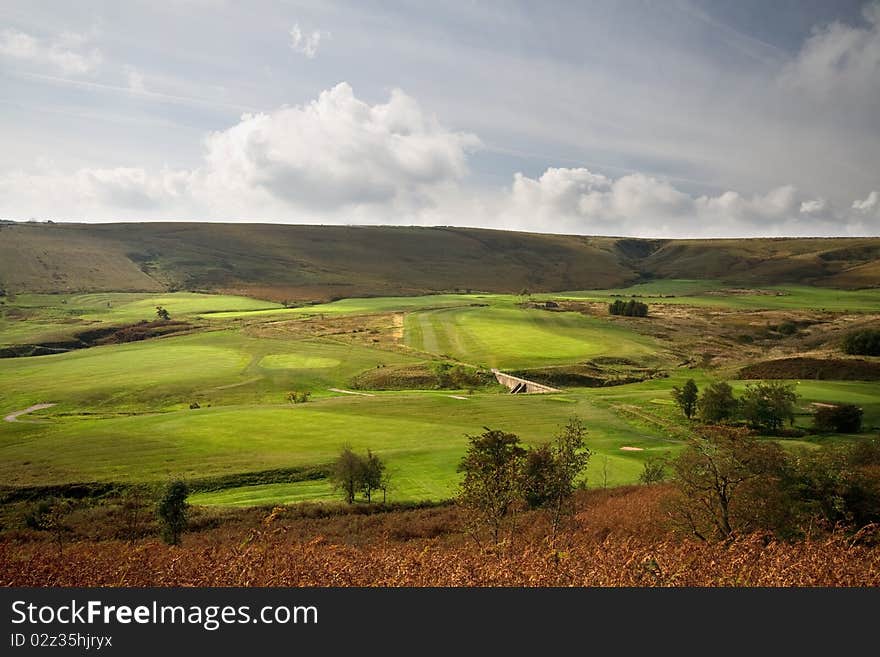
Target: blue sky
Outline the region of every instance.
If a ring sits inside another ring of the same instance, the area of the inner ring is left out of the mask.
[[[91,221],[204,220],[427,225],[471,225],[547,232],[655,236],[880,234],[880,3],[802,0],[538,3],[240,2],[193,0],[168,3],[82,1],[73,3],[10,0],[0,10],[0,217]]]

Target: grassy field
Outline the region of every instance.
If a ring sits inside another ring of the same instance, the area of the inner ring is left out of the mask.
[[[664,280],[650,282],[619,289],[566,292],[555,295],[539,295],[543,298],[564,298],[595,301],[610,301],[613,296],[631,297],[635,296],[645,303],[654,304],[674,304],[696,306],[711,306],[740,309],[849,311],[854,312],[880,312],[880,289],[844,290],[797,285],[771,286],[756,288],[737,288],[731,291],[729,287],[718,281],[684,280]]]
[[[439,294],[437,295],[421,295],[406,297],[377,297],[344,299],[333,302],[290,308],[259,310],[244,310],[212,313],[209,317],[216,319],[243,318],[267,318],[276,319],[323,315],[331,316],[338,315],[357,315],[406,311],[433,308],[465,306],[476,303],[512,303],[515,297],[510,295],[468,294]]]
[[[574,414],[586,421],[593,455],[587,474],[590,487],[635,483],[646,459],[675,453],[692,432],[671,401],[670,388],[693,376],[702,387],[718,373],[681,367],[658,329],[652,336],[639,330],[653,326],[572,312],[552,312],[522,306],[520,296],[463,294],[354,299],[286,309],[270,302],[235,296],[196,294],[97,293],[64,295],[18,295],[4,306],[0,343],[20,343],[47,334],[63,335],[87,327],[125,324],[153,318],[157,304],[193,326],[186,334],[77,350],[58,355],[0,359],[0,417],[40,402],[57,404],[14,422],[0,422],[0,481],[13,486],[61,484],[73,482],[158,482],[175,476],[193,479],[327,464],[344,444],[377,452],[389,465],[391,500],[441,500],[453,495],[458,481],[457,466],[470,435],[488,426],[518,433],[528,445],[545,441]],[[524,368],[578,363],[603,356],[664,368],[669,377],[603,388],[573,388],[559,394],[524,396],[485,391],[438,390],[341,393],[358,374],[385,365],[429,365],[448,358],[485,367]],[[778,309],[832,307],[862,313],[880,293],[788,288],[786,296],[723,293],[720,282],[676,280],[568,296],[606,300],[613,294],[652,295],[649,303],[726,304],[732,308],[749,308],[749,303],[782,304]],[[238,486],[193,495],[196,504],[250,505],[328,499],[337,495],[326,480]],[[880,427],[880,382],[801,381],[798,426],[809,424],[809,402],[853,402],[864,408],[866,427]],[[403,312],[402,335],[371,340],[357,316],[388,316]],[[286,401],[289,390],[311,391],[311,402],[295,405]],[[786,442],[790,447],[853,437],[831,436]]]
[[[187,408],[189,404],[281,403],[289,390],[311,390],[316,395],[327,394],[326,388],[346,385],[355,374],[378,365],[420,362],[417,358],[394,352],[381,351],[325,339],[274,339],[251,337],[236,329],[224,329],[125,344],[100,346],[56,355],[0,360],[0,387],[4,392],[0,402],[0,412],[4,413],[38,403],[49,402],[57,403],[56,413],[161,411]]]
[[[408,345],[419,350],[448,356],[462,361],[489,367],[515,368],[578,362],[592,357],[611,354],[647,362],[655,361],[659,346],[655,342],[630,330],[576,313],[563,313],[519,308],[511,306],[466,307],[415,312],[406,315],[405,338]]]
[[[203,313],[252,311],[279,308],[281,304],[239,296],[177,292],[165,294],[115,293],[69,294],[18,294],[12,300],[6,299],[0,307],[0,345],[43,342],[68,338],[80,331],[104,325],[120,325],[155,320],[157,306],[165,307],[173,319],[187,319]]]

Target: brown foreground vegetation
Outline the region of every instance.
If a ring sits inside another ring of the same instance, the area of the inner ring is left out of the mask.
[[[661,485],[580,492],[574,524],[552,545],[547,539],[546,517],[538,513],[521,516],[513,540],[482,549],[462,532],[459,511],[454,505],[382,513],[365,506],[348,511],[314,505],[310,506],[228,512],[213,519],[202,514],[198,529],[185,535],[181,546],[167,547],[154,536],[130,542],[98,537],[70,542],[62,548],[37,532],[8,532],[0,538],[0,585],[7,586],[880,586],[880,545],[868,534],[821,533],[796,542],[779,541],[762,532],[738,536],[727,542],[707,543],[674,535],[668,530],[663,506],[671,488]]]

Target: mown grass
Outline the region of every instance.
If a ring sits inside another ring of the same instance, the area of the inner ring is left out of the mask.
[[[162,294],[122,293],[60,294],[17,294],[13,300],[6,299],[0,307],[0,345],[41,342],[66,339],[80,331],[102,325],[130,324],[144,320],[156,320],[156,306],[163,306],[174,319],[188,318],[199,314],[223,311],[241,311],[280,308],[280,304],[246,297],[185,292]]]
[[[522,396],[478,394],[462,401],[439,393],[388,393],[371,397],[336,397],[299,405],[229,406],[104,418],[79,417],[46,424],[8,424],[0,430],[0,477],[14,486],[80,481],[152,481],[174,476],[198,478],[247,471],[320,464],[330,461],[345,443],[361,450],[371,448],[386,460],[391,471],[396,499],[439,499],[450,496],[457,482],[456,466],[466,446],[466,434],[480,433],[485,425],[517,432],[527,444],[545,441],[572,415],[578,414],[589,424],[591,448],[608,456],[607,479],[609,484],[632,482],[637,477],[642,461],[650,451],[675,448],[666,436],[650,427],[635,426],[609,408],[591,402],[586,395],[554,396]],[[621,445],[644,446],[646,452],[620,452]]]
[[[0,412],[8,412],[43,402],[57,403],[54,413],[148,412],[188,407],[190,403],[211,404],[282,402],[289,390],[308,390],[317,395],[328,394],[326,388],[346,385],[350,378],[366,369],[388,364],[420,362],[418,358],[320,338],[276,339],[251,337],[238,330],[226,329],[117,345],[102,346],[55,355],[0,360],[0,387],[4,392],[0,402]]]
[[[353,377],[381,365],[423,364],[432,354],[484,366],[516,368],[578,362],[603,355],[673,366],[659,341],[597,317],[524,308],[511,295],[446,295],[348,300],[304,308],[260,310],[262,301],[189,293],[177,295],[19,295],[17,304],[34,311],[34,319],[15,320],[14,324],[63,326],[65,322],[129,322],[163,304],[174,317],[210,316],[209,330],[134,343],[96,347],[52,356],[0,360],[0,416],[45,401],[58,405],[14,423],[0,422],[0,480],[15,486],[86,482],[152,482],[178,476],[191,479],[327,464],[345,443],[359,450],[372,449],[386,461],[391,475],[390,501],[441,500],[454,494],[459,476],[455,469],[467,445],[466,434],[478,433],[488,426],[518,433],[527,445],[545,441],[572,415],[580,416],[589,428],[588,444],[594,453],[587,474],[590,487],[635,483],[647,458],[674,454],[692,430],[670,400],[671,387],[693,376],[702,387],[711,379],[704,371],[672,368],[670,378],[607,388],[572,389],[560,394],[529,396],[464,392],[465,400],[450,398],[451,391],[381,392],[369,397],[339,395],[328,388],[346,388]],[[251,324],[314,314],[341,315],[405,311],[404,340],[415,351],[391,350],[297,332],[267,331],[257,338]],[[194,503],[242,505],[322,499],[335,496],[328,481],[262,483],[194,494]],[[880,383],[801,381],[799,426],[810,423],[806,405],[813,401],[858,403],[865,411],[865,426],[880,426]],[[641,287],[653,294],[701,293],[717,284],[688,281],[668,281]],[[310,390],[313,401],[295,406],[285,401],[288,390]],[[828,298],[812,293],[789,296],[802,300]],[[807,439],[804,443],[851,438],[827,436]],[[209,311],[228,308],[236,317]],[[791,297],[759,297],[772,301]]]
[[[552,312],[508,306],[496,305],[484,307],[468,307],[414,312],[407,315],[405,323],[405,340],[409,346],[423,351],[444,355],[478,365],[501,368],[516,368],[576,362],[596,356],[612,354],[645,362],[655,361],[660,347],[655,341],[625,328],[572,312]]]
[[[597,301],[605,301],[615,295],[627,297],[637,295],[641,301],[651,304],[673,304],[699,306],[712,306],[735,309],[798,310],[812,310],[842,312],[880,312],[880,289],[846,290],[796,285],[748,287],[744,289],[755,289],[756,293],[724,293],[732,287],[716,281],[686,280],[661,280],[618,289],[563,292],[556,295],[540,295],[541,298],[564,298]]]

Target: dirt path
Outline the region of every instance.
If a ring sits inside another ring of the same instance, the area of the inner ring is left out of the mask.
[[[353,395],[373,397],[375,395],[368,393],[359,392],[342,389],[336,388],[329,388],[330,391],[344,394]]]
[[[17,422],[19,417],[26,414],[55,406],[55,403],[41,403],[29,407],[25,409],[14,412],[4,417],[4,421],[9,422]]]

